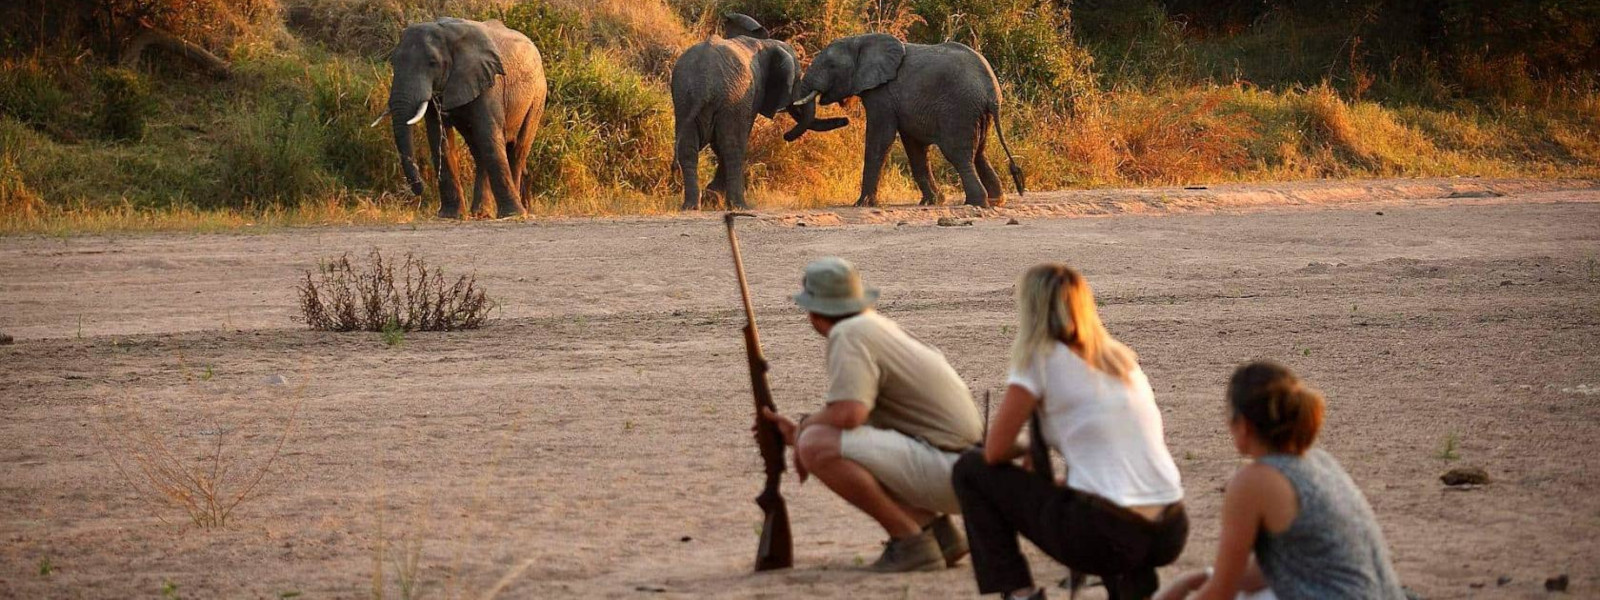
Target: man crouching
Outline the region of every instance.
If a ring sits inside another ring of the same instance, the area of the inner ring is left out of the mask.
[[[827,338],[828,385],[823,410],[795,421],[766,410],[763,415],[778,426],[788,444],[796,446],[795,467],[802,483],[811,473],[842,498],[877,521],[892,538],[870,570],[884,572],[935,570],[954,565],[969,552],[966,540],[948,516],[961,510],[951,484],[951,472],[960,452],[974,445],[981,436],[980,417],[966,385],[940,352],[914,338],[889,319],[871,310],[879,291],[865,286],[852,264],[842,259],[829,257],[814,261],[804,269],[803,291],[792,298],[808,313],[815,331]]]

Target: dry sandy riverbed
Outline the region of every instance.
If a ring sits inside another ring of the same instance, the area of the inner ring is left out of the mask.
[[[970,597],[975,590],[968,565],[935,574],[875,577],[855,568],[877,554],[881,533],[816,484],[788,485],[799,563],[793,571],[752,576],[760,464],[748,437],[749,405],[736,292],[720,222],[709,216],[666,219],[302,229],[256,234],[0,239],[0,329],[19,338],[0,357],[0,597],[306,597],[371,597],[375,577],[394,599],[407,581],[430,597],[737,597]],[[1341,459],[1374,504],[1405,583],[1428,597],[1543,596],[1544,578],[1566,572],[1576,596],[1600,591],[1600,196],[1592,189],[1519,193],[1494,199],[1343,201],[1329,205],[1207,209],[1202,198],[1174,211],[1106,218],[982,218],[970,227],[935,227],[931,220],[845,210],[816,218],[784,214],[744,226],[743,239],[780,407],[810,411],[819,398],[822,343],[786,300],[806,260],[829,253],[849,257],[884,291],[883,311],[944,350],[976,391],[1002,386],[1012,279],[1032,262],[1062,260],[1082,268],[1096,285],[1110,329],[1140,352],[1166,419],[1168,442],[1183,472],[1195,527],[1182,568],[1200,566],[1214,551],[1219,488],[1238,463],[1222,425],[1221,387],[1232,365],[1259,356],[1287,361],[1329,394],[1324,446]],[[295,323],[294,283],[320,257],[372,248],[421,252],[436,264],[475,272],[504,307],[501,320],[478,332],[409,335],[395,348],[375,334],[316,334]],[[265,456],[298,396],[303,405],[281,458],[225,529],[199,530],[181,513],[135,495],[113,466],[120,432],[149,432],[187,460],[201,460],[222,438],[225,461],[243,473]],[[1483,466],[1494,483],[1468,491],[1445,490],[1437,476],[1458,464]],[[1039,562],[1040,580],[1059,579],[1062,569]],[[1439,457],[1453,436],[1459,460]]]

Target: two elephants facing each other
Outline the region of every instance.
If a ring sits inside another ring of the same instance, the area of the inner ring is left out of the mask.
[[[527,159],[544,110],[547,88],[540,52],[527,37],[495,20],[483,22],[443,17],[433,22],[412,24],[404,30],[390,60],[394,72],[386,114],[391,116],[396,147],[412,193],[421,196],[424,188],[414,156],[411,126],[425,120],[430,151],[437,167],[441,218],[462,218],[462,194],[453,157],[454,129],[465,141],[476,167],[471,213],[485,215],[484,198],[492,193],[497,218],[526,215],[523,185]]]
[[[730,12],[724,16],[724,37],[713,37],[686,50],[673,69],[671,86],[676,120],[676,164],[684,179],[684,211],[701,208],[697,169],[700,152],[709,145],[718,158],[718,166],[705,194],[725,196],[731,208],[748,208],[744,198],[746,149],[756,113],[773,119],[782,101],[797,124],[783,136],[791,143],[809,131],[829,131],[849,124],[845,118],[816,119],[818,105],[838,104],[851,97],[861,97],[868,120],[861,190],[856,206],[878,206],[878,183],[890,147],[898,135],[904,147],[924,205],[940,204],[944,200],[932,178],[928,160],[928,147],[937,145],[961,176],[967,205],[996,206],[1004,203],[1002,183],[986,156],[988,127],[993,123],[1010,165],[1009,171],[1019,195],[1024,193],[1023,173],[1012,156],[999,123],[1000,89],[989,62],[968,46],[951,42],[935,45],[907,44],[885,33],[844,37],[829,44],[801,74],[793,48],[784,42],[767,39],[767,30],[748,16]]]
[[[675,117],[675,165],[683,176],[684,193],[683,210],[696,210],[701,204],[698,167],[700,152],[709,146],[718,159],[714,175],[704,192],[707,196],[724,198],[729,208],[749,208],[745,198],[745,163],[750,135],[757,114],[772,119],[780,109],[788,112],[797,124],[784,138],[793,141],[807,130],[827,131],[848,125],[848,118],[815,119],[816,101],[797,101],[801,69],[795,50],[786,42],[770,39],[766,29],[747,15],[729,13],[724,16],[724,37],[714,36],[685,50],[673,67],[670,85]]]
[[[928,161],[928,146],[935,145],[960,174],[967,205],[989,207],[1005,203],[1001,181],[986,156],[988,127],[993,124],[1011,167],[1009,171],[1019,195],[1024,194],[1023,173],[1012,156],[1000,124],[1000,88],[990,64],[969,46],[953,42],[930,45],[906,43],[890,35],[875,33],[841,38],[831,43],[817,55],[805,73],[797,91],[800,103],[838,104],[848,98],[859,97],[865,109],[867,124],[861,193],[856,206],[877,206],[879,181],[887,154],[897,135],[903,145],[924,206],[943,203],[943,197],[933,182]],[[804,132],[804,121],[796,130]]]

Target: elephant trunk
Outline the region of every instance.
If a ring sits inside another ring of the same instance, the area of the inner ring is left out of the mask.
[[[426,99],[418,103],[392,97],[390,103],[391,122],[396,146],[406,179],[413,194],[421,196],[424,190],[423,183],[416,160],[411,126],[422,119],[426,113],[429,103]]]
[[[827,132],[849,124],[848,118],[831,118],[817,119],[816,114],[818,107],[818,92],[805,90],[803,85],[797,85],[794,97],[800,99],[786,108],[786,112],[796,120],[796,125],[784,134],[784,140],[793,142],[809,131]]]
[[[802,136],[814,124],[817,105],[814,97],[808,102],[803,101],[786,107],[786,111],[796,122],[792,128],[784,134],[785,141],[793,142]]]

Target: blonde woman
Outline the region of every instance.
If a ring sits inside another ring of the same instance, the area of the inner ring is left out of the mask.
[[[1078,572],[1101,575],[1112,599],[1149,597],[1159,586],[1154,568],[1174,562],[1186,543],[1188,528],[1179,473],[1164,442],[1162,419],[1134,352],[1110,336],[1098,317],[1092,293],[1084,276],[1064,265],[1048,264],[1028,269],[1017,285],[1019,327],[1013,350],[1008,389],[982,448],[965,454],[953,468],[953,485],[962,508],[979,592],[1006,594],[1006,598],[1044,598],[1044,590],[1036,588],[1016,538],[1019,533],[1053,558]],[[1035,410],[1040,411],[1043,439],[1066,459],[1065,488],[1011,463],[1022,452],[1016,438]]]

